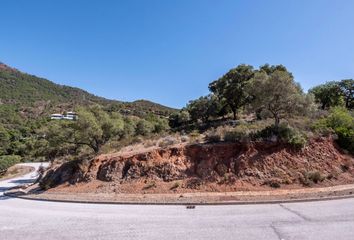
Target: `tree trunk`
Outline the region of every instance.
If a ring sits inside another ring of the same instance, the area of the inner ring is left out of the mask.
[[[100,148],[99,143],[98,145],[97,141],[95,141],[95,144],[91,144],[89,145],[93,150],[95,153],[96,154],[99,152]]]
[[[348,96],[345,101],[345,106],[348,110],[349,108],[349,101],[350,103],[349,99],[350,100]]]
[[[236,120],[237,120],[237,110],[233,109],[232,108],[233,115],[233,119]]]
[[[274,124],[275,128],[279,129],[278,128],[280,123],[280,118],[276,115],[274,116],[275,120]]]

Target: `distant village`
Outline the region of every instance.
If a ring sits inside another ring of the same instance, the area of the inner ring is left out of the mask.
[[[77,120],[78,118],[78,117],[77,113],[73,112],[66,112],[62,114],[57,113],[53,114],[50,115],[50,119],[53,120]]]

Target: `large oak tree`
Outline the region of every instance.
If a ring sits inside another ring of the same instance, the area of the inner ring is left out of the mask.
[[[252,93],[248,91],[248,86],[250,82],[254,75],[254,71],[252,66],[243,64],[232,69],[223,76],[217,80],[209,84],[209,90],[213,93],[219,98],[220,102],[224,102],[228,105],[231,110],[233,114],[234,119],[237,119],[237,114],[239,109],[250,103],[253,97]]]
[[[298,84],[294,80],[292,74],[285,69],[274,69],[274,71],[265,71],[261,69],[255,75],[250,86],[250,90],[254,95],[255,97],[251,104],[256,110],[261,109],[271,115],[274,119],[274,123],[275,127],[278,127],[281,119],[298,114],[303,113],[303,110],[307,108],[309,104],[309,100],[303,92]]]

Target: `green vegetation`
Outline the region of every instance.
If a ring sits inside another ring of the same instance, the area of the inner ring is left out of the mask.
[[[5,156],[0,156],[0,174],[4,173],[8,168],[16,164],[21,162],[21,158],[20,156],[12,155],[9,155]]]
[[[17,155],[24,161],[32,161],[53,160],[59,157],[65,159],[72,159],[83,154],[96,154],[101,151],[108,151],[112,146],[116,149],[136,141],[139,136],[147,138],[153,135],[159,135],[169,130],[167,117],[177,110],[144,100],[139,100],[132,103],[109,100],[96,96],[77,88],[62,86],[41,78],[18,71],[0,63],[0,156],[4,156],[0,161],[5,163],[7,156]],[[79,115],[79,119],[75,121],[51,121],[49,117],[51,113],[70,111],[75,110]]]
[[[26,107],[36,107],[43,108],[44,114],[50,113],[50,111],[58,109],[58,105],[68,105],[69,107],[82,106],[88,106],[94,104],[102,105],[108,112],[119,112],[125,115],[135,115],[141,117],[151,113],[161,116],[168,116],[176,110],[174,109],[144,100],[135,101],[130,103],[110,100],[91,94],[81,89],[56,84],[48,80],[24,73],[0,63],[0,103],[13,105],[21,108]],[[41,115],[41,111],[36,114]]]
[[[300,85],[294,81],[293,75],[282,65],[273,66],[266,64],[256,69],[252,66],[243,64],[232,69],[220,78],[209,84],[210,94],[191,101],[181,111],[170,116],[169,124],[174,131],[199,132],[205,132],[205,141],[210,142],[226,141],[231,142],[264,141],[275,141],[288,144],[298,151],[306,145],[308,136],[312,136],[317,133],[323,134],[334,133],[338,136],[338,144],[353,154],[353,128],[354,80],[350,79],[328,83],[312,88],[307,94],[303,92]],[[273,124],[268,123],[269,118],[273,118]],[[318,120],[313,128],[309,127]],[[311,129],[316,132],[311,134]]]
[[[354,79],[347,79],[345,80],[328,82],[324,84],[315,87],[309,90],[315,97],[316,102],[320,104],[321,109],[328,109],[332,107],[340,106],[344,106],[348,109],[354,109]]]
[[[305,101],[308,99],[302,91],[299,84],[295,83],[292,74],[288,72],[285,68],[281,70],[264,70],[265,66],[263,66],[255,75],[252,81],[251,89],[254,96],[254,101],[252,101],[251,106],[254,110],[260,113],[273,118],[275,127],[278,127],[281,119],[288,117],[292,117],[297,115],[301,115],[301,113],[305,112],[306,106],[312,103]]]
[[[331,109],[329,115],[320,119],[315,123],[313,127],[315,130],[325,134],[332,132],[336,133],[338,138],[337,141],[339,145],[343,148],[348,150],[352,154],[354,154],[354,114],[345,108],[343,107],[336,107]]]
[[[323,181],[326,178],[318,171],[310,171],[312,172],[308,172],[304,173],[301,179],[302,184],[306,186],[309,186],[314,183],[316,184]]]
[[[242,64],[232,69],[215,81],[209,84],[210,93],[190,102],[180,111],[147,101],[140,100],[130,103],[109,100],[95,96],[80,89],[55,84],[47,80],[23,73],[0,63],[0,163],[3,170],[20,161],[35,161],[60,159],[65,160],[81,159],[120,148],[133,143],[146,141],[146,146],[154,146],[167,147],[181,141],[195,143],[203,141],[213,143],[223,141],[232,142],[269,141],[287,144],[298,150],[304,147],[309,136],[336,134],[338,145],[354,154],[354,119],[353,115],[354,95],[354,80],[350,79],[326,83],[311,89],[307,94],[303,92],[300,85],[294,81],[293,75],[282,65],[273,66],[266,64],[257,69],[252,66]],[[60,120],[51,121],[48,114],[66,111],[76,111],[79,117],[76,121]],[[180,137],[176,138],[169,136],[172,129]],[[149,139],[157,140],[152,144]]]
[[[243,107],[250,102],[253,97],[252,91],[247,87],[254,75],[253,67],[249,65],[240,65],[233,69],[232,69],[219,79],[209,84],[209,88],[211,92],[217,96],[221,103],[225,103],[229,107],[233,114],[233,118],[236,120],[239,109]]]

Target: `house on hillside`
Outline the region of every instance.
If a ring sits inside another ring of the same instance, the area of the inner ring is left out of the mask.
[[[73,112],[67,112],[64,116],[63,120],[64,119],[69,120],[77,120],[78,118],[77,113]]]
[[[64,116],[62,115],[64,114],[60,114],[56,113],[57,114],[51,114],[50,119],[53,120],[62,120]]]
[[[77,113],[73,112],[67,112],[63,114],[57,114],[59,113],[53,114],[51,114],[50,119],[53,120],[77,120],[78,118],[78,117]]]

